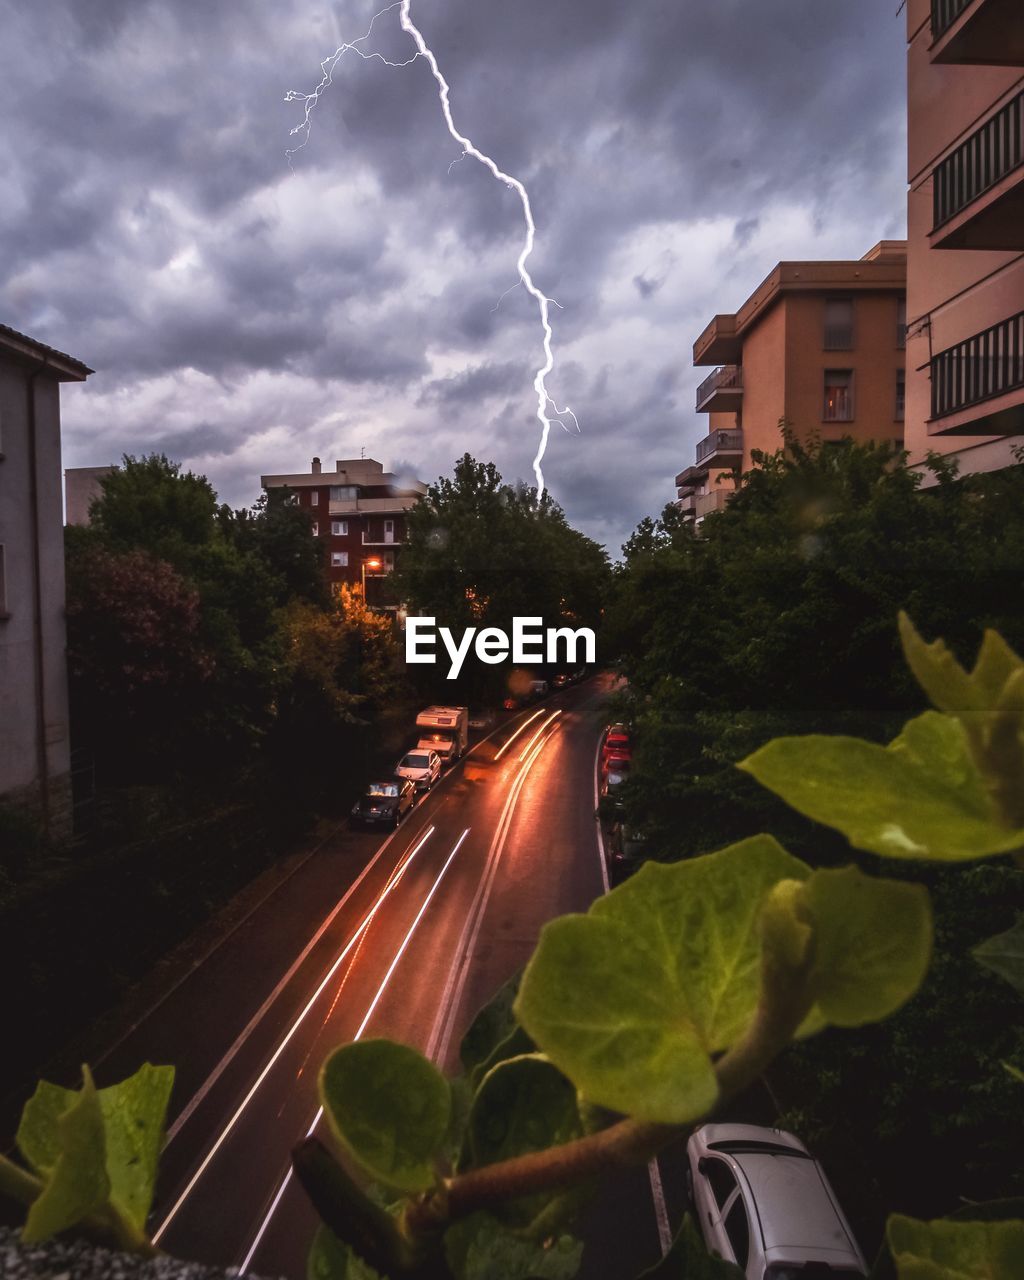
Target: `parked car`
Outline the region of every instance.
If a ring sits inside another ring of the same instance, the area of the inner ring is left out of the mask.
[[[600,798],[608,803],[604,806],[606,814],[609,808],[617,814],[621,813],[624,807],[619,793],[622,784],[625,780],[626,773],[606,772],[600,790]]]
[[[351,811],[350,820],[353,825],[389,825],[397,828],[402,819],[415,803],[415,785],[411,780],[397,777],[389,780],[369,783],[362,796]]]
[[[687,1143],[687,1179],[695,1214],[709,1250],[743,1269],[747,1280],[803,1280],[804,1276],[865,1277],[867,1266],[824,1172],[800,1140],[786,1131],[743,1124],[709,1124],[698,1127]]]
[[[530,682],[529,690],[532,698],[541,698],[545,696],[549,693],[549,686],[547,681],[543,679],[537,679]]]
[[[561,672],[554,675],[551,682],[551,688],[557,691],[566,688],[570,683],[570,677],[568,673]]]
[[[403,756],[396,767],[395,773],[397,777],[407,779],[413,782],[417,790],[429,790],[439,778],[442,766],[440,756],[434,751],[414,750]]]
[[[602,745],[601,754],[603,767],[607,767],[607,761],[614,756],[624,759],[631,759],[632,753],[631,739],[628,732],[622,724],[613,724],[607,730]]]

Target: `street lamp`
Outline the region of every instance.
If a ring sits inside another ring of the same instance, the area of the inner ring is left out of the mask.
[[[366,581],[367,571],[375,572],[380,570],[383,566],[382,560],[378,557],[371,557],[362,561],[361,568],[361,576],[362,590],[364,605],[366,604]]]

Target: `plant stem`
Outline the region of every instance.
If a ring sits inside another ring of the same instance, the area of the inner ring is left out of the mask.
[[[0,1154],[0,1195],[8,1197],[26,1206],[30,1206],[39,1196],[44,1186],[40,1179],[4,1156]]]

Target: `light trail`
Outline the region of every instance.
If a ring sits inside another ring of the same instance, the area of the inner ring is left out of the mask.
[[[362,1036],[401,958],[408,946],[429,904],[453,860],[470,832],[468,827],[462,833],[446,860],[426,896],[404,939],[394,957],[358,1029],[352,1038],[352,1042],[358,1041]],[[293,1177],[293,1168],[289,1166],[265,1216],[239,1268],[240,1273],[246,1273],[278,1207]],[[320,1106],[305,1134],[307,1138],[312,1136],[324,1114],[324,1108]]]
[[[556,718],[562,714],[561,710],[556,710],[551,715],[539,728],[527,744],[519,758],[520,761],[523,761],[533,745],[538,739],[544,731]]]
[[[337,63],[346,52],[354,52],[364,60],[377,59],[392,68],[408,66],[419,57],[425,58],[438,88],[438,96],[448,133],[462,148],[462,157],[469,154],[518,195],[526,229],[523,245],[517,260],[518,280],[536,302],[543,335],[544,361],[536,371],[533,384],[537,399],[536,415],[541,428],[540,441],[532,465],[537,482],[537,502],[542,501],[546,488],[542,467],[553,420],[568,430],[561,418],[568,417],[578,433],[580,429],[575,413],[567,405],[561,410],[547,391],[546,378],[554,369],[553,338],[549,307],[552,302],[536,285],[527,265],[535,245],[536,229],[529,194],[521,181],[501,169],[491,157],[477,148],[469,138],[456,128],[450,105],[450,86],[440,70],[436,57],[410,16],[411,0],[398,0],[375,14],[365,34],[354,41],[340,45],[333,54],[321,63],[322,79],[311,93],[292,90],[285,95],[285,101],[304,101],[304,120],[290,132],[304,135],[302,144],[286,153],[290,164],[295,153],[308,143],[312,113],[322,93],[330,86]],[[398,7],[400,26],[413,40],[417,52],[404,62],[393,62],[376,53],[367,53],[360,46],[369,38],[376,20]],[[554,412],[548,416],[549,405]]]
[[[539,709],[525,721],[498,751],[493,759],[497,761],[508,748],[525,730],[531,723],[544,713],[543,709]]]
[[[153,1243],[157,1244],[194,1189],[261,1086],[338,969],[372,921],[379,909],[401,879],[408,867],[435,830],[432,825],[392,875],[369,912],[337,958],[268,1061],[198,1167],[172,1207],[153,1235]]]

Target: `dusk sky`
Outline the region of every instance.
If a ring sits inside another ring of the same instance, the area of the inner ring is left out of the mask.
[[[38,0],[7,7],[0,61],[2,188],[0,192],[0,321],[87,362],[97,374],[63,390],[64,465],[98,465],[156,449],[209,476],[223,500],[240,507],[256,500],[260,473],[308,470],[311,459],[367,455],[430,482],[465,451],[496,462],[506,479],[529,479],[538,436],[532,380],[543,353],[535,303],[514,283],[524,229],[518,197],[460,150],[446,130],[430,70],[422,59],[400,69],[346,54],[314,112],[308,145],[287,161],[303,108],[284,94],[315,88],[323,58],[366,31],[377,7],[355,0],[331,5],[275,0]],[[455,125],[530,190],[538,231],[530,271],[552,299],[556,366],[548,388],[578,415],[581,433],[553,431],[544,469],[549,487],[572,521],[616,554],[640,517],[661,512],[708,421],[694,412],[692,342],[715,312],[735,309],[780,258],[850,258],[905,230],[905,35],[897,0],[614,0],[413,0],[411,13],[451,85]],[[404,61],[415,51],[395,9],[379,18],[362,50]]]

